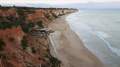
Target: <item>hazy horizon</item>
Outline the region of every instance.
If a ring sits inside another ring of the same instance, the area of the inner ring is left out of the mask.
[[[48,4],[56,4],[54,5],[59,4],[57,5],[65,4],[69,4],[82,3],[115,3],[113,2],[118,3],[119,2],[120,4],[120,0],[0,0],[0,4],[22,4],[20,5],[25,4],[41,4],[39,3]]]
[[[66,8],[64,7],[69,8],[79,8],[94,9],[99,9],[100,8],[101,9],[106,8],[104,9],[109,8],[111,8],[120,9],[120,1],[118,0],[99,0],[101,1],[95,0],[70,0],[72,1],[66,0],[43,0],[45,1],[39,0],[28,0],[30,1],[26,0],[28,1],[22,0],[3,0],[5,1],[1,0],[0,1],[0,5],[5,6],[19,6],[34,7],[60,7],[64,8],[62,7]]]

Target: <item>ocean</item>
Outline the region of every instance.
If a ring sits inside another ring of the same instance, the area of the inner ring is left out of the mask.
[[[86,49],[87,48],[103,62],[106,66],[111,67],[120,67],[120,10],[78,10],[80,11],[69,15],[66,19],[68,22],[68,23],[73,31],[78,35],[85,45]]]

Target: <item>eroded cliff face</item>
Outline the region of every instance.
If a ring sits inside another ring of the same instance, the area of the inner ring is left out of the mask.
[[[46,35],[42,36],[36,35],[33,36],[33,34],[37,33],[36,28],[39,29],[47,28],[48,24],[53,20],[58,17],[72,12],[77,11],[73,9],[41,9],[29,8],[5,7],[1,7],[0,10],[0,67],[59,67],[60,65],[60,61],[55,58],[51,56],[49,49],[49,41],[47,35],[49,34],[45,33],[44,34]]]

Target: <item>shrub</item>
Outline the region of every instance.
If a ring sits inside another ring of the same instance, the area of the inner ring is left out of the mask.
[[[21,45],[24,50],[28,47],[28,45],[26,37],[22,37],[24,38],[21,40]]]
[[[21,24],[19,23],[21,22],[17,21],[15,22],[0,22],[0,29],[4,29],[9,28],[16,27]]]
[[[0,51],[4,50],[5,44],[3,40],[1,38],[0,40]]]
[[[34,23],[30,23],[22,25],[22,29],[25,33],[29,33],[32,27],[34,27]]]
[[[12,27],[12,23],[6,22],[1,22],[0,25],[0,29],[12,28],[10,27]]]
[[[56,58],[51,56],[50,58],[51,66],[52,67],[60,67],[61,61],[60,61]]]
[[[57,16],[53,13],[52,12],[53,17],[58,18],[58,16]]]
[[[38,24],[37,25],[41,28],[45,28],[44,27],[42,23],[44,22],[40,21],[36,23]]]
[[[36,53],[36,51],[34,47],[30,48],[32,49],[32,53]]]
[[[20,8],[16,10],[19,15],[23,16],[25,11],[26,10]]]
[[[26,16],[25,15],[25,10],[20,8],[16,9],[16,10],[19,16],[19,20],[23,21],[21,22],[25,21]]]
[[[47,19],[51,20],[50,15],[49,14],[45,14],[45,15],[47,18]]]
[[[17,20],[13,25],[16,27],[20,25],[21,24],[20,20]]]

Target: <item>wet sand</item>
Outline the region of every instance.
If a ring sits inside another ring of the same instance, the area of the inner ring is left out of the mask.
[[[85,47],[84,46],[83,42],[80,39],[77,35],[75,35],[77,34],[72,31],[67,23],[67,21],[65,21],[65,17],[60,17],[62,18],[59,18],[53,21],[54,22],[50,24],[49,27],[51,29],[55,31],[55,32],[50,35],[51,39],[54,43],[55,44],[54,47],[56,53],[56,57],[60,60],[62,61],[62,67],[103,67],[103,65],[99,59],[94,55]]]

